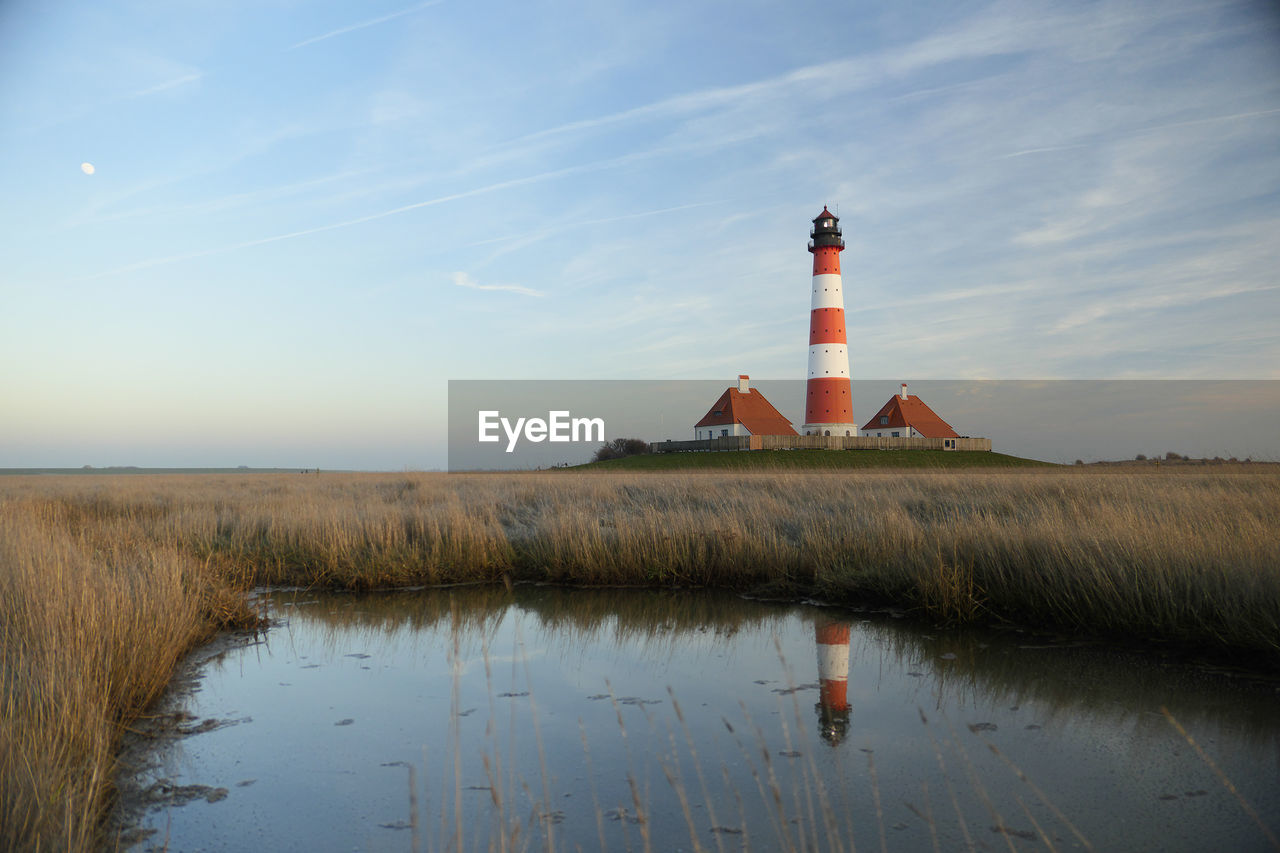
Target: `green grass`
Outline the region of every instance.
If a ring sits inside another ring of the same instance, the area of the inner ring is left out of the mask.
[[[784,469],[862,469],[897,468],[920,469],[1055,467],[1050,463],[987,451],[898,450],[765,450],[759,451],[693,452],[647,454],[581,465],[571,469],[640,470],[729,469],[735,470]]]

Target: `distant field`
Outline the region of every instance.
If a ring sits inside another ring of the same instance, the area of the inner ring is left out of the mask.
[[[74,468],[0,468],[0,476],[11,475],[115,475],[119,474],[134,475],[161,474],[253,474],[276,473],[314,473],[316,469],[230,467],[218,468],[154,468],[131,466],[116,466],[98,467],[89,466]]]
[[[992,452],[975,451],[902,450],[892,451],[870,450],[759,450],[751,451],[663,453],[640,455],[576,466],[572,469],[648,470],[725,469],[747,470],[781,468],[786,469],[903,468],[913,469],[1055,467],[1050,463]]]

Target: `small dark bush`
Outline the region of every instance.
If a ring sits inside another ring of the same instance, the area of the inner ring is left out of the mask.
[[[636,438],[617,438],[601,446],[597,451],[594,457],[594,461],[601,461],[649,453],[649,447],[648,443]]]

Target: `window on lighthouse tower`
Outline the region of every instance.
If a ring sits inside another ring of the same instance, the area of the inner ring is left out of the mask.
[[[823,219],[820,225],[824,228],[828,228],[832,227],[832,220],[828,219]]]

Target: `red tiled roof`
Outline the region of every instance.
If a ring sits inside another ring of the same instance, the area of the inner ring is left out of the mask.
[[[909,395],[905,400],[899,395],[895,394],[867,424],[862,427],[862,431],[878,430],[910,427],[926,438],[954,438],[959,437],[958,433],[915,395]],[[881,416],[887,416],[889,422],[881,423]]]
[[[695,428],[710,426],[728,426],[735,423],[741,424],[753,435],[798,435],[790,423],[757,389],[750,389],[744,394],[735,387],[729,387],[703,418],[695,424]]]

